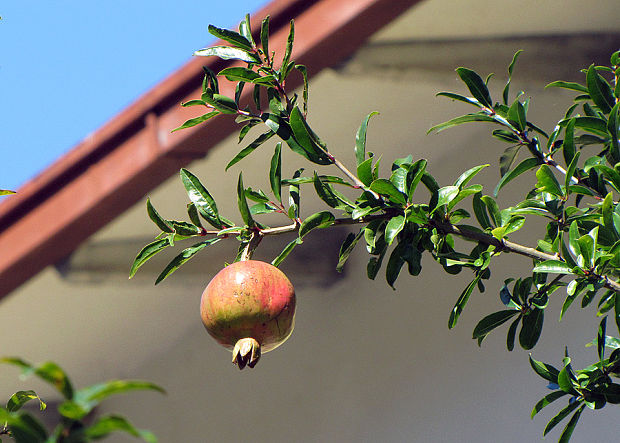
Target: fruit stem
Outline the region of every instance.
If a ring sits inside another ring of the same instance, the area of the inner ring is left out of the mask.
[[[253,338],[244,338],[237,341],[232,352],[232,363],[238,365],[240,370],[244,369],[246,365],[250,368],[253,368],[259,361],[261,354],[261,347],[257,340]]]
[[[263,236],[259,229],[255,229],[257,230],[253,230],[249,241],[245,247],[240,258],[240,261],[245,261],[250,260],[254,251],[262,240]]]

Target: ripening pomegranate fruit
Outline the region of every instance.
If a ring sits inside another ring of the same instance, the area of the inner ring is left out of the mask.
[[[210,335],[221,344],[233,352],[232,361],[242,370],[246,365],[252,368],[256,365],[262,352],[267,352],[274,349],[285,341],[293,331],[296,300],[293,286],[284,273],[272,265],[261,261],[247,260],[234,263],[224,268],[209,282],[202,295],[200,307],[202,321]]]

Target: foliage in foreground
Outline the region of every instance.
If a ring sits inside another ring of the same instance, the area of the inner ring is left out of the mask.
[[[151,432],[135,428],[125,417],[115,414],[95,417],[94,409],[104,400],[113,395],[138,390],[152,390],[164,393],[163,389],[151,382],[126,380],[115,380],[76,389],[67,375],[56,363],[47,362],[35,367],[20,358],[0,358],[0,363],[12,365],[21,368],[23,378],[33,375],[50,384],[62,395],[63,401],[57,406],[57,412],[60,416],[60,423],[50,432],[33,414],[22,408],[31,401],[37,402],[39,411],[46,412],[47,405],[34,390],[21,390],[14,393],[7,402],[5,407],[0,407],[0,442],[3,435],[11,438],[18,443],[82,443],[102,439],[114,432],[123,432],[151,443],[158,441]]]
[[[488,86],[491,75],[484,80],[475,71],[462,67],[455,70],[472,96],[443,91],[438,95],[473,106],[475,111],[434,126],[428,132],[438,132],[464,123],[481,122],[496,126],[491,135],[507,145],[499,160],[501,178],[491,194],[484,194],[482,185],[471,182],[486,165],[473,166],[447,185],[441,187],[428,170],[426,160],[409,157],[393,160],[388,177],[380,176],[380,157],[366,150],[367,127],[374,112],[365,117],[355,137],[353,173],[339,160],[308,123],[308,86],[306,68],[291,59],[294,36],[293,22],[281,64],[276,66],[275,53],[269,50],[269,16],[263,21],[260,31],[253,34],[248,16],[236,32],[210,26],[208,31],[228,44],[198,50],[195,54],[236,61],[216,74],[206,67],[201,97],[182,104],[206,109],[204,115],[187,121],[176,130],[193,127],[217,116],[234,117],[240,125],[239,142],[243,141],[252,128],[262,126],[264,131],[229,161],[227,169],[270,140],[278,140],[269,166],[270,191],[246,187],[240,172],[236,191],[241,223],[234,222],[220,213],[214,198],[195,175],[183,168],[180,176],[189,196],[188,221],[164,219],[147,199],[147,214],[162,232],[139,252],[130,271],[131,277],[148,259],[179,241],[199,237],[200,241],[186,248],[169,263],[155,282],[162,281],[207,246],[233,236],[240,242],[238,259],[247,259],[265,236],[291,232],[298,234],[271,263],[278,266],[310,232],[338,225],[357,226],[342,242],[337,267],[340,271],[358,243],[365,243],[369,258],[366,273],[373,280],[383,266],[387,283],[393,288],[404,266],[412,277],[422,272],[421,255],[428,252],[448,274],[469,273],[472,278],[458,298],[447,323],[453,329],[474,290],[484,291],[494,257],[510,252],[522,255],[532,262],[531,274],[507,278],[498,295],[506,308],[488,315],[474,328],[473,337],[480,344],[491,331],[508,322],[507,349],[513,351],[516,340],[523,349],[533,349],[541,335],[550,295],[565,296],[560,318],[578,298],[583,308],[597,300],[598,317],[610,312],[620,328],[620,286],[616,281],[620,259],[620,143],[619,139],[620,51],[612,54],[610,66],[591,66],[583,71],[586,84],[558,81],[548,85],[578,92],[577,98],[549,133],[527,119],[531,104],[522,91],[510,98],[511,76],[519,53],[514,55],[500,101],[493,101]],[[544,433],[571,416],[559,440],[567,442],[585,407],[595,410],[619,401],[620,385],[612,380],[618,377],[619,339],[606,336],[606,316],[596,339],[599,361],[584,369],[574,370],[567,352],[562,371],[530,358],[533,369],[555,390],[537,403],[532,416],[557,398],[569,395],[569,404],[549,422]],[[341,175],[321,175],[300,169],[283,179],[282,146],[305,158],[311,164],[335,166]],[[495,197],[518,176],[532,172],[532,183],[522,201],[501,209]],[[540,217],[547,223],[536,244],[524,246],[509,240],[532,217]],[[305,216],[300,209],[302,185],[311,186],[327,208]],[[286,80],[296,70],[303,80],[302,97],[286,91]],[[268,213],[280,213],[288,224],[271,228],[257,219]],[[234,98],[222,95],[218,84],[225,79],[236,84]],[[356,198],[347,197],[339,188],[358,193]],[[608,359],[603,358],[605,347],[615,348]],[[203,219],[214,229],[204,228]],[[472,210],[462,207],[468,200]]]

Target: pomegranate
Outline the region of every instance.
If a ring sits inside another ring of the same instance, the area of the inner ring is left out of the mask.
[[[209,334],[219,343],[233,352],[232,362],[242,369],[246,366],[252,368],[257,364],[262,352],[271,351],[283,343],[293,331],[296,300],[293,286],[284,273],[272,265],[261,261],[247,260],[234,263],[224,268],[209,282],[202,295],[200,307],[202,320]]]

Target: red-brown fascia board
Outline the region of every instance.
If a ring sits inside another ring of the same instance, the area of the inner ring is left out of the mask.
[[[228,64],[218,59],[196,57],[155,87],[68,153],[0,204],[0,298],[6,295],[47,266],[67,256],[81,243],[142,198],[149,191],[193,160],[201,157],[236,129],[233,119],[225,116],[216,118],[196,127],[173,133],[169,131],[195,114],[192,108],[181,108],[179,103],[199,96],[203,65],[217,71]],[[252,17],[252,28],[259,31],[262,18],[269,13],[271,18],[270,48],[284,48],[289,30],[288,21],[295,19],[296,38],[293,56],[297,62],[306,65],[310,76],[347,58],[373,33],[415,4],[420,0],[319,0],[313,1],[275,0]],[[288,88],[301,85],[301,76],[292,76],[288,81]],[[221,84],[222,93],[233,94],[232,85]],[[243,100],[248,100],[251,92],[246,88]]]

